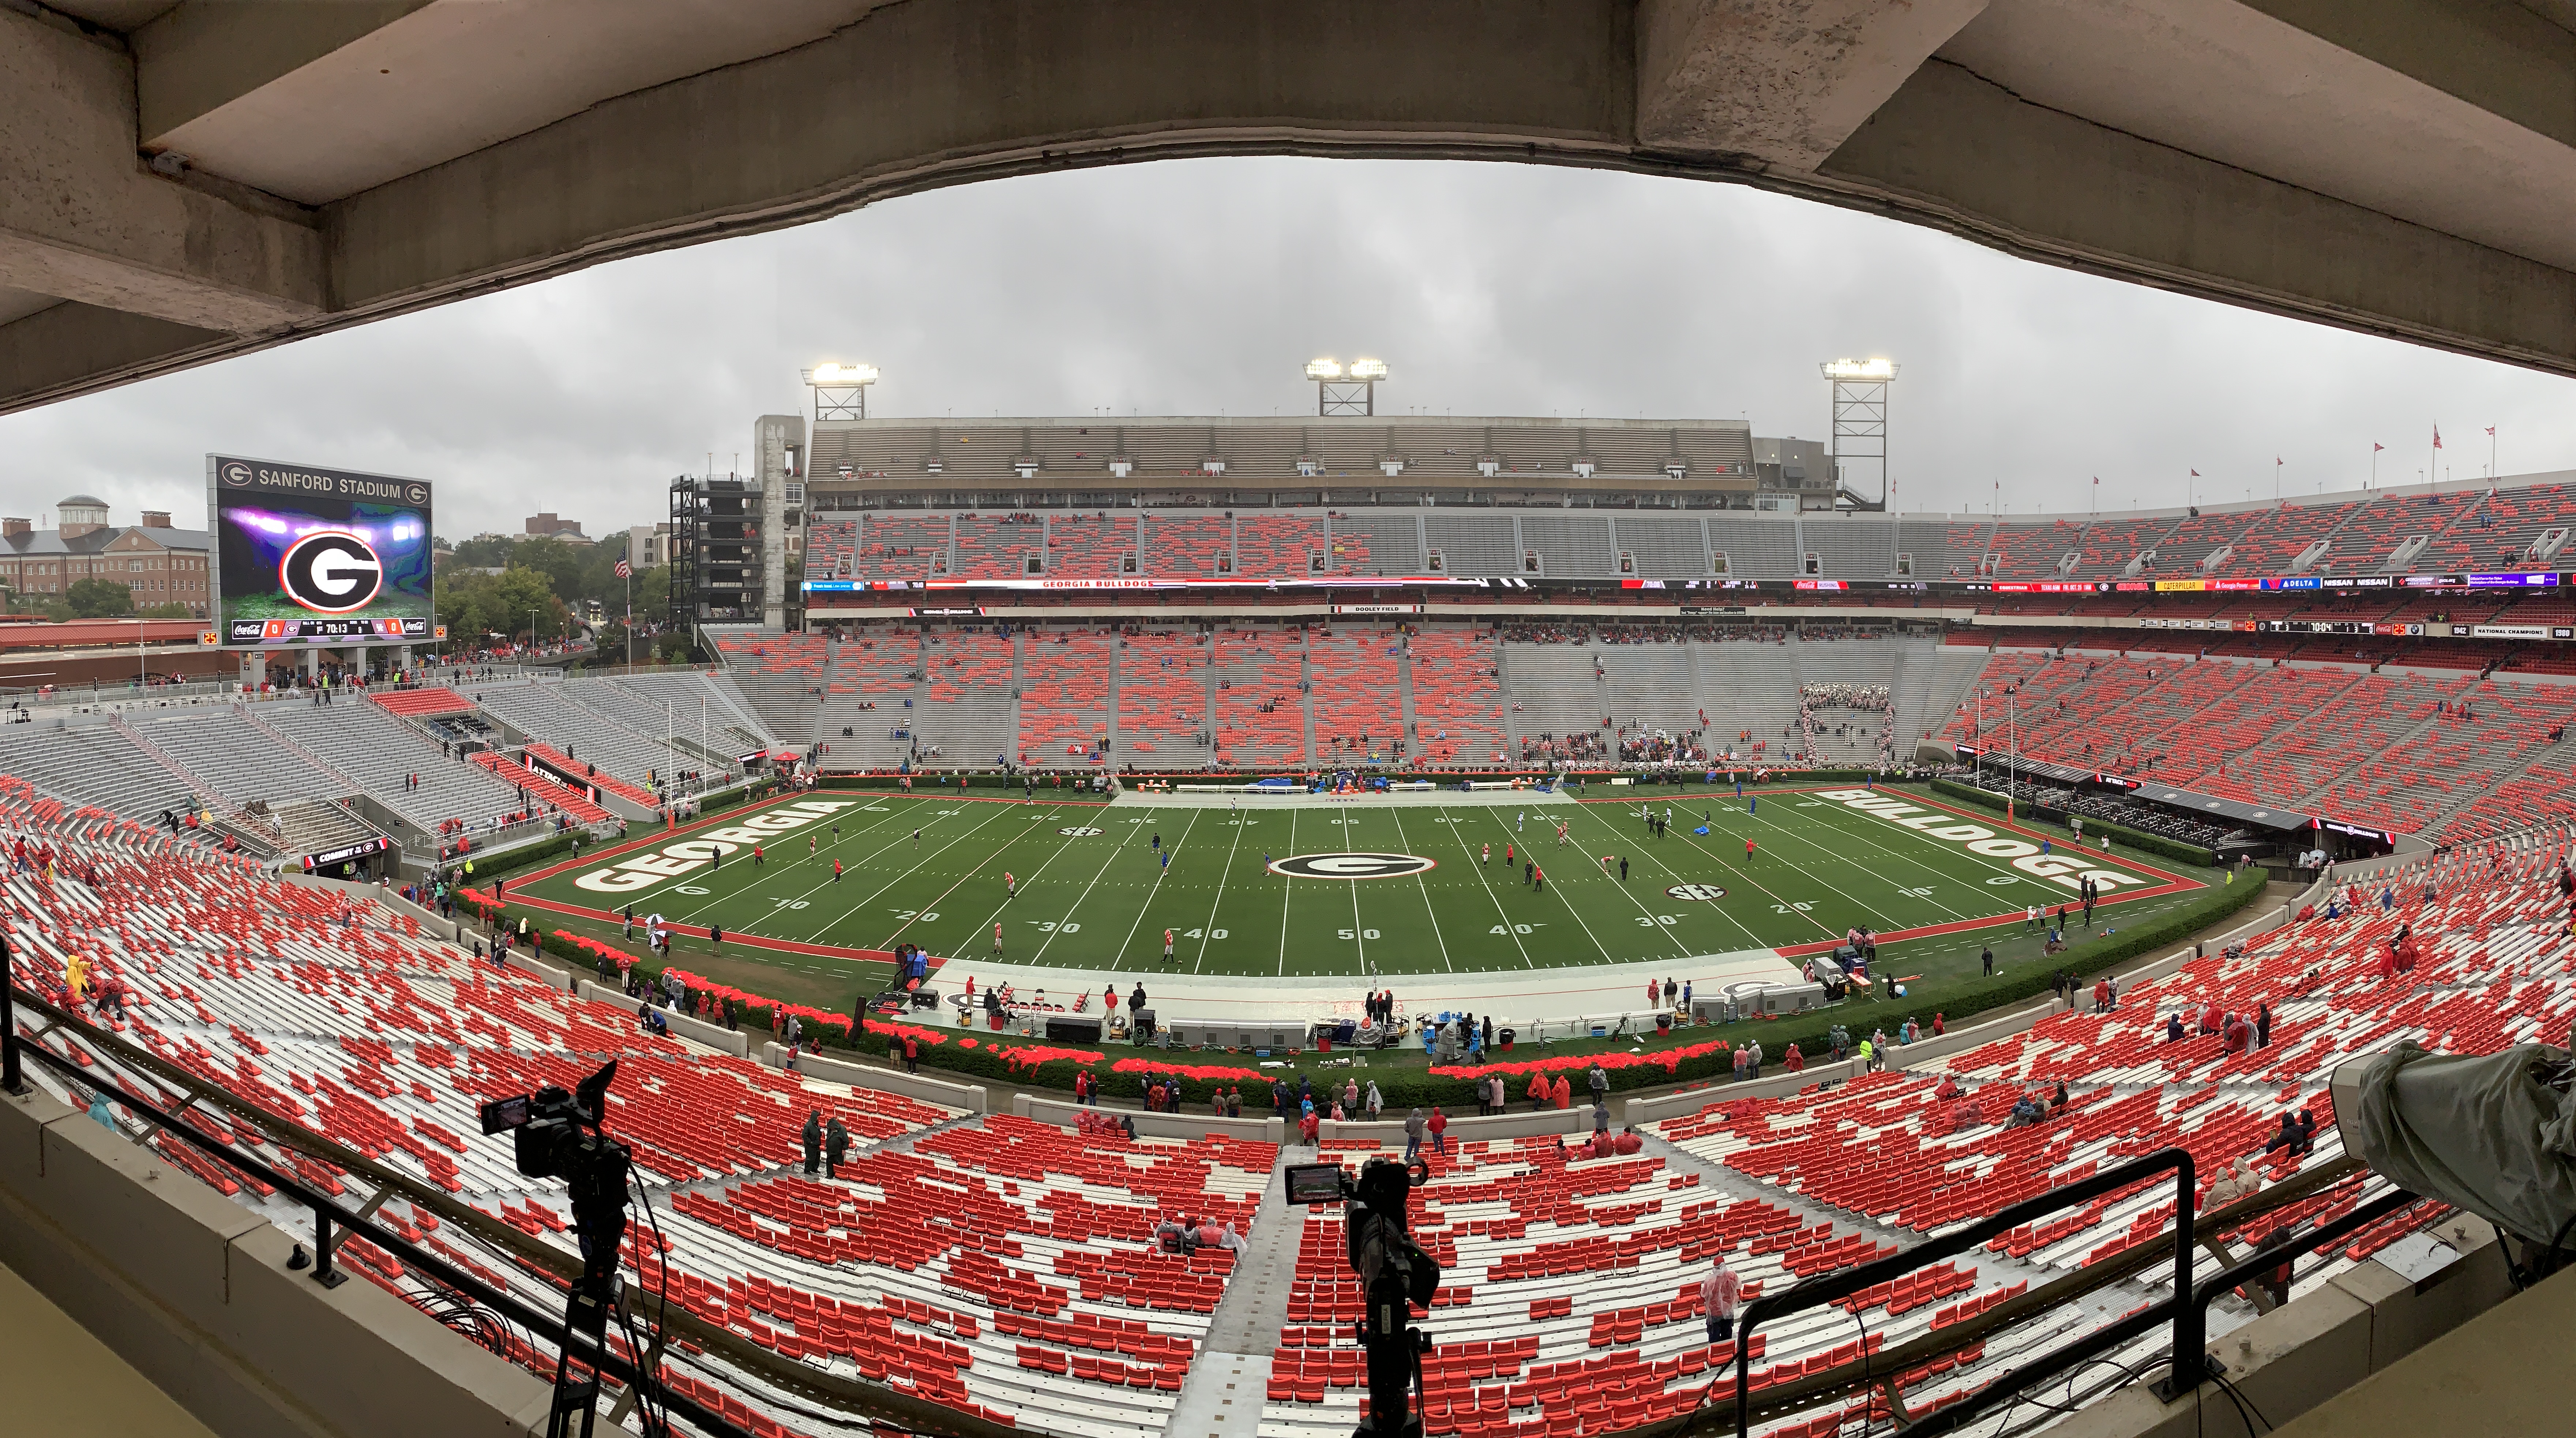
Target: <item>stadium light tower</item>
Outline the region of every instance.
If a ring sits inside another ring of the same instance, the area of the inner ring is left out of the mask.
[[[1388,377],[1388,368],[1383,361],[1365,358],[1356,359],[1346,368],[1333,358],[1327,357],[1310,361],[1305,368],[1306,376],[1318,385],[1318,415],[1374,416],[1374,384]]]
[[[1846,358],[1822,363],[1820,370],[1829,383],[1831,395],[1831,459],[1838,496],[1850,495],[1854,507],[1884,512],[1891,507],[1892,493],[1888,467],[1888,390],[1900,367],[1885,358],[1858,360]],[[1881,495],[1873,505],[1846,481],[1846,466],[1852,464],[1874,469]]]
[[[866,391],[880,377],[877,367],[866,364],[847,365],[834,362],[827,362],[800,372],[813,397],[813,417],[816,422],[866,419]]]

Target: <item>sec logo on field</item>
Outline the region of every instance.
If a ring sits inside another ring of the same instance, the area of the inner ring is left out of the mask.
[[[1682,900],[1703,901],[1714,901],[1723,898],[1727,892],[1723,887],[1703,884],[1682,884],[1669,887],[1665,891],[1668,897]]]
[[[1059,835],[1069,837],[1084,837],[1100,835],[1103,831],[1096,827],[1071,826],[1058,829]]]
[[[1436,867],[1435,860],[1404,854],[1342,852],[1299,855],[1280,859],[1267,865],[1272,872],[1291,877],[1350,880],[1414,876]]]

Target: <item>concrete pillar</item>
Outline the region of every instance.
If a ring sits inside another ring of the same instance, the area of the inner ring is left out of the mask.
[[[320,653],[317,649],[306,647],[301,650],[298,656],[300,672],[305,679],[309,681],[317,677],[320,671]]]
[[[764,415],[755,422],[756,474],[761,487],[760,521],[763,568],[763,623],[773,628],[783,628],[786,621],[786,485],[791,482],[790,447],[801,454],[805,447],[805,419],[800,415]]]

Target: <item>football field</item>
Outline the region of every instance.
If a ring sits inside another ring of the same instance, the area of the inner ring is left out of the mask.
[[[2130,858],[2043,852],[2042,837],[1914,790],[1768,789],[1748,800],[1701,791],[1578,802],[1416,797],[1338,802],[1194,796],[1108,803],[818,790],[640,840],[511,882],[512,897],[555,910],[658,915],[687,934],[721,926],[728,955],[876,957],[906,941],[943,958],[991,959],[997,939],[1006,962],[1131,973],[1161,967],[1167,930],[1175,973],[1317,977],[1536,969],[1776,949],[1792,955],[1833,945],[1855,924],[1895,939],[1958,934],[2008,920],[2020,932],[2025,906],[2076,902],[2073,875],[2092,873],[2118,904],[2200,889],[2199,881]],[[1640,798],[1671,825],[1656,837],[1639,816]]]

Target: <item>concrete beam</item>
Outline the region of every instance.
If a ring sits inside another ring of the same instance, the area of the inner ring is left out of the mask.
[[[2555,215],[2576,159],[2576,36],[2504,0],[2390,0],[2427,18],[2430,54],[2405,54],[2408,32],[2318,0],[1262,0],[1217,7],[1191,0],[908,0],[774,53],[618,95],[527,132],[309,210],[198,176],[174,182],[141,167],[134,64],[118,49],[0,10],[0,216],[0,288],[75,300],[0,326],[0,411],[634,255],[824,218],[886,197],[982,179],[1166,157],[1269,154],[1499,160],[1593,166],[1751,184],[1918,223],[2051,263],[2561,373],[2576,373],[2576,258]],[[152,102],[164,122],[210,104],[231,117],[279,100],[281,87],[221,98],[398,5],[345,21],[224,40],[174,15],[162,39],[230,58]],[[2195,98],[2195,55],[2271,79]],[[2334,81],[2301,86],[2304,59],[2330,63]],[[2387,165],[2388,136],[2426,136]]]
[[[0,285],[197,329],[260,337],[319,318],[326,312],[325,249],[319,229],[286,206],[249,206],[150,172],[137,152],[134,69],[126,54],[13,11],[0,10],[0,92],[12,97],[0,110]],[[24,368],[31,356],[0,355],[0,369]]]
[[[140,137],[145,148],[156,148],[164,136],[426,6],[434,0],[335,0],[331,4],[245,5],[236,0],[187,0],[133,32],[129,39],[135,59]]]
[[[2015,254],[2254,308],[2565,374],[2576,374],[2576,274],[2038,106],[1960,67],[1938,59],[1924,66],[1806,183],[1782,180],[1779,187],[1939,228]]]
[[[1638,9],[1637,145],[1652,151],[1735,157],[1750,163],[1812,172],[1887,100],[1926,59],[1987,7],[1988,0],[1643,0]]]

